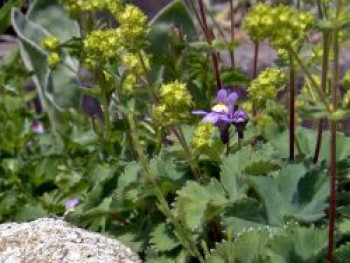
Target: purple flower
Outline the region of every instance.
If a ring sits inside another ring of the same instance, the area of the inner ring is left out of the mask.
[[[41,134],[45,132],[45,130],[42,122],[38,120],[33,120],[31,127],[32,132],[37,134]]]
[[[224,143],[227,143],[228,141],[229,132],[228,131],[231,124],[233,124],[236,128],[241,139],[243,132],[248,119],[246,112],[242,110],[238,110],[236,106],[236,100],[238,99],[238,95],[235,91],[228,94],[225,89],[220,89],[217,94],[217,104],[212,107],[211,112],[201,111],[193,111],[192,113],[195,115],[201,115],[205,117],[201,120],[204,122],[211,122],[220,129],[221,134],[221,138]]]
[[[74,198],[69,199],[65,204],[66,211],[74,209],[80,202],[80,198],[76,197],[72,197]]]

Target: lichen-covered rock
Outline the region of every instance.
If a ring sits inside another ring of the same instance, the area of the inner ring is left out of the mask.
[[[125,246],[115,239],[109,238],[97,233],[93,233],[76,227],[64,221],[57,219],[43,218],[32,222],[19,224],[15,223],[4,224],[0,225],[0,262],[3,263],[98,263],[137,263],[141,262],[138,256]]]

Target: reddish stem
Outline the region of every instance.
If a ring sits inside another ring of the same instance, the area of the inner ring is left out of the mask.
[[[234,13],[233,0],[229,0],[230,4],[230,16],[231,26],[230,30],[231,34],[231,42],[234,42],[235,38],[234,33],[235,35],[235,28],[234,17]],[[230,53],[231,67],[235,67],[235,55],[233,50],[231,50]]]
[[[295,155],[295,70],[294,61],[292,55],[290,55],[290,119],[290,126],[289,124],[290,132],[290,158],[289,156],[290,161],[294,161]]]
[[[337,172],[336,161],[336,133],[337,121],[332,119],[331,124],[330,159],[330,190],[329,213],[329,228],[328,239],[329,237],[328,244],[327,259],[329,263],[333,263],[334,241],[334,234],[336,218],[336,176]],[[332,110],[336,111],[337,105],[337,96],[339,84],[339,32],[337,29],[334,33],[334,55],[333,72],[332,95]],[[337,18],[339,17],[340,7],[340,1],[338,0],[337,3]]]
[[[214,35],[209,28],[207,22],[204,5],[202,0],[197,0],[198,4],[201,18],[200,22],[202,25],[203,32],[209,45],[211,45],[214,39]],[[217,88],[219,91],[222,87],[221,77],[219,64],[219,60],[216,52],[213,52],[212,56],[212,60],[214,69],[217,86]]]
[[[320,119],[318,123],[318,128],[317,139],[315,149],[313,160],[313,163],[316,164],[318,163],[319,156],[320,152],[321,144],[322,146],[323,131],[324,119]]]
[[[322,62],[322,69],[321,84],[321,88],[323,93],[326,94],[327,81],[328,67],[329,54],[328,41],[329,41],[327,33],[324,33],[323,38],[323,48],[324,50]],[[325,121],[325,119],[321,119],[318,123],[318,129],[317,140],[313,159],[313,163],[316,164],[318,163],[319,156],[322,143],[323,132],[323,128]]]
[[[336,121],[332,121],[331,124],[331,139],[330,143],[331,145],[330,154],[331,158],[330,175],[330,193],[329,210],[328,214],[329,220],[328,246],[327,257],[327,261],[330,263],[334,262],[333,261],[334,239],[334,235],[336,216],[336,172],[337,174],[336,161]]]

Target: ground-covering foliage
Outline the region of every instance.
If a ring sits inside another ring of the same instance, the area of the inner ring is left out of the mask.
[[[11,23],[18,37],[18,44],[0,65],[0,221],[25,221],[51,215],[58,215],[79,226],[117,238],[140,254],[148,262],[350,262],[350,197],[349,193],[350,141],[343,124],[349,116],[350,71],[342,75],[339,66],[341,48],[350,42],[350,4],[344,0],[287,1],[253,2],[242,22],[242,27],[254,43],[251,77],[235,66],[235,48],[241,44],[234,40],[234,34],[223,39],[219,24],[210,20],[211,9],[207,2],[174,0],[149,21],[144,13],[132,3],[115,0],[91,0],[79,1],[33,0],[25,14],[18,9],[21,1],[8,1],[0,11],[1,25]],[[280,56],[275,68],[266,68],[258,74],[259,46],[262,41],[269,41]],[[220,57],[230,54],[231,65],[225,65]],[[297,78],[304,83],[299,92]]]

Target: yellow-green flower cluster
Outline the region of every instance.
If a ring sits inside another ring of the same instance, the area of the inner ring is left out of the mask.
[[[45,49],[49,51],[55,51],[57,49],[60,44],[60,42],[58,38],[54,36],[49,36],[42,39],[41,44],[41,46]]]
[[[99,30],[93,31],[84,39],[83,43],[84,47],[84,51],[86,54],[85,64],[91,67],[95,66],[97,62],[103,63],[111,59],[116,59],[118,54],[121,49],[121,45],[119,39],[119,31],[115,29],[108,29],[106,30]]]
[[[126,5],[124,10],[117,18],[120,24],[118,29],[120,32],[120,40],[123,45],[129,49],[136,50],[140,49],[145,42],[148,31],[147,22],[147,18],[145,14],[137,7],[133,5]]]
[[[146,70],[150,69],[150,59],[148,55],[144,52],[142,50],[139,54],[129,53],[128,52],[122,55],[121,56],[121,61],[124,65],[128,69],[134,73],[139,76],[144,74]]]
[[[50,68],[54,68],[58,65],[61,60],[59,54],[56,52],[53,52],[49,53],[49,54],[47,58],[47,62]]]
[[[309,13],[296,10],[288,6],[281,5],[276,7],[271,7],[265,4],[259,4],[251,10],[246,17],[245,23],[244,27],[251,39],[256,43],[260,42],[267,38],[269,38],[273,46],[278,49],[287,49],[296,45],[305,38],[308,30],[312,25],[314,21],[313,16]]]
[[[271,16],[274,22],[273,23],[274,26],[271,29],[271,35],[270,40],[273,46],[276,48],[288,49],[297,45],[301,41],[305,38],[308,31],[314,22],[314,18],[310,13],[296,10],[288,6],[282,5],[271,9]]]
[[[265,4],[260,3],[255,6],[247,15],[245,19],[244,26],[244,28],[247,33],[252,40],[253,42],[258,43],[262,41],[268,37],[271,33],[270,31],[272,26],[273,26],[273,21],[271,15],[270,16],[271,11],[271,7]]]
[[[168,84],[163,84],[160,89],[159,94],[160,103],[156,107],[154,110],[154,117],[157,122],[161,125],[166,126],[180,122],[185,121],[189,119],[190,112],[193,106],[192,98],[185,84],[178,81],[175,81]]]
[[[59,39],[54,36],[48,36],[41,40],[41,45],[47,52],[48,50],[47,62],[50,68],[55,68],[59,63],[61,59],[60,60],[60,56],[58,52],[58,48],[60,44],[60,43]]]
[[[118,55],[122,57],[123,61],[121,61],[127,65],[133,65],[130,67],[137,67],[139,63],[139,58],[134,54],[139,53],[146,43],[146,38],[148,33],[147,18],[143,12],[138,8],[132,5],[126,5],[117,15],[116,17],[119,23],[119,27],[114,29],[95,30],[89,33],[83,42],[84,52],[86,56],[85,63],[87,66],[94,67],[98,62],[102,64],[112,59],[117,59]],[[147,56],[142,52],[144,57],[145,64],[149,64]]]
[[[259,114],[256,118],[256,126],[262,130],[262,131],[266,131],[268,126],[274,122],[273,118],[268,114],[264,113],[265,114]]]
[[[134,92],[134,88],[137,82],[137,80],[134,74],[127,74],[127,75],[124,80],[122,84],[122,94],[126,96],[132,95]]]
[[[196,129],[193,134],[191,142],[191,147],[192,145],[193,150],[200,152],[207,149],[210,149],[213,143],[213,135],[215,131],[215,128],[212,122],[201,122]]]
[[[265,107],[266,101],[269,100],[275,100],[277,96],[279,88],[283,87],[286,82],[286,76],[284,72],[278,69],[268,68],[265,71],[261,72],[257,78],[253,80],[247,90],[249,98],[259,107]]]
[[[61,0],[62,4],[66,6],[71,16],[76,16],[81,13],[84,12],[94,12],[104,10],[109,12],[114,15],[117,16],[122,8],[121,1],[117,0]]]

